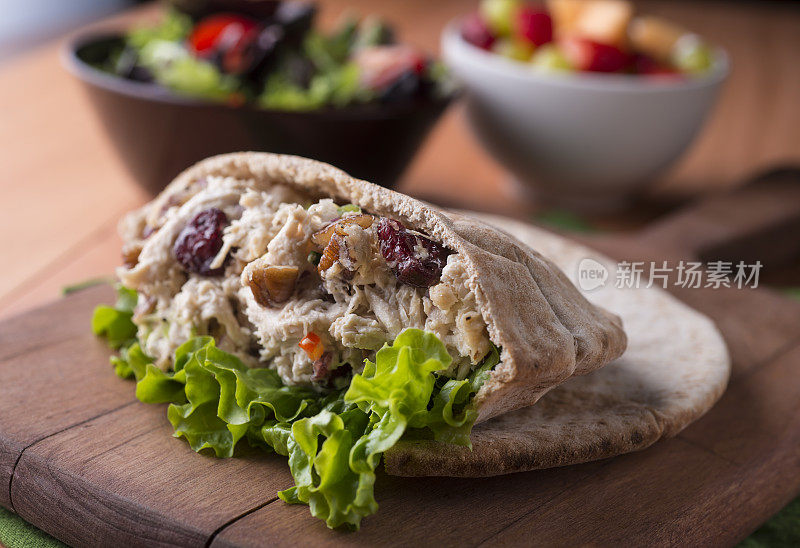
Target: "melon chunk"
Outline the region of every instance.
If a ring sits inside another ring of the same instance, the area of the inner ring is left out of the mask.
[[[662,18],[651,16],[638,16],[631,23],[629,31],[630,43],[635,50],[650,56],[662,62],[669,62],[677,42],[686,33],[685,29]]]
[[[548,0],[547,6],[553,20],[555,38],[578,37],[623,48],[627,45],[628,26],[633,16],[633,7],[630,2],[623,0]]]

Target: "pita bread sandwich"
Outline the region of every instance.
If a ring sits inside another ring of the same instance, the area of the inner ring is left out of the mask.
[[[120,298],[115,307],[97,307],[92,327],[121,352],[112,359],[118,375],[136,378],[136,394],[143,402],[169,402],[168,416],[178,437],[184,437],[196,451],[208,449],[220,457],[231,456],[240,440],[287,455],[296,485],[280,493],[282,500],[309,504],[312,514],[333,527],[345,524],[358,528],[361,518],[378,510],[372,489],[381,456],[403,439],[469,446],[472,424],[533,404],[549,390],[575,375],[588,374],[622,355],[627,343],[620,318],[588,302],[553,263],[506,233],[469,217],[442,211],[408,196],[356,179],[328,165],[296,157],[257,153],[238,153],[209,158],[184,172],[153,201],[128,215],[121,224],[125,265],[118,270]]]

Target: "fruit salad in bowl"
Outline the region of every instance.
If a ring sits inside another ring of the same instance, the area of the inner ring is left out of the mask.
[[[714,65],[714,51],[701,37],[677,24],[659,17],[635,14],[631,2],[616,0],[591,1],[581,0],[549,0],[545,5],[517,0],[483,0],[478,11],[466,17],[461,24],[461,37],[472,45],[510,59],[530,64],[532,68],[551,71],[609,73],[657,76],[688,77],[707,73]]]
[[[674,22],[635,13],[632,4],[623,0],[551,0],[541,5],[514,0],[482,0],[479,11],[453,21],[442,34],[442,54],[453,74],[465,86],[468,119],[481,142],[518,182],[533,189],[538,197],[557,206],[586,210],[609,210],[621,208],[683,154],[700,130],[728,73],[727,54]]]

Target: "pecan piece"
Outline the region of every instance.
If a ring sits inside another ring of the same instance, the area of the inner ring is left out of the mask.
[[[288,301],[294,291],[299,274],[299,269],[294,266],[285,266],[269,265],[265,267],[247,269],[246,282],[251,289],[256,302],[263,306],[270,306]]]
[[[338,260],[340,255],[341,241],[339,235],[333,235],[324,249],[324,250],[317,266],[317,269],[320,274],[329,268]]]
[[[346,217],[333,222],[311,236],[311,241],[321,249],[326,248],[330,242],[334,234],[342,236],[346,235],[345,228],[350,225],[355,224],[365,229],[370,227],[374,221],[374,216],[367,214],[359,214]]]

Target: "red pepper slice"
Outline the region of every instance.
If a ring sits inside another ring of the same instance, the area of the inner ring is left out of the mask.
[[[303,349],[312,361],[315,361],[321,357],[324,351],[324,347],[319,336],[312,332],[305,335],[305,337],[299,342],[298,346]]]
[[[255,28],[256,22],[248,18],[233,14],[218,14],[204,18],[195,25],[189,38],[189,45],[193,52],[199,56],[204,57],[213,53],[224,36],[226,43],[235,44],[240,37]]]

